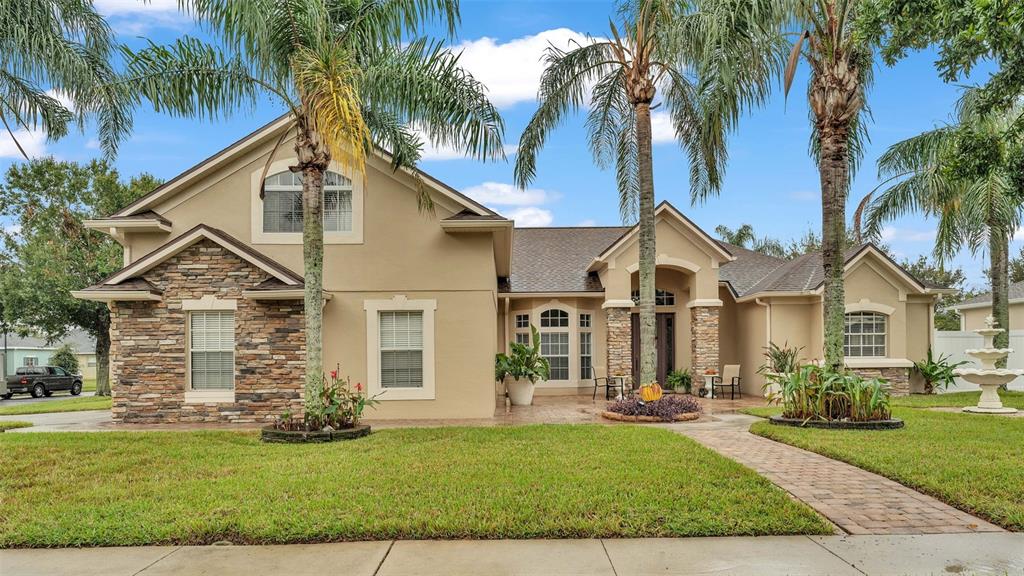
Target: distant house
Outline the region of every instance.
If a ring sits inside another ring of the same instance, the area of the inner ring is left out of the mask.
[[[960,314],[961,322],[961,331],[970,331],[984,327],[986,317],[991,315],[992,295],[988,292],[965,300],[948,308],[956,311]],[[1020,330],[1024,323],[1024,282],[1018,282],[1009,284],[1008,298],[1009,322],[1011,330]]]
[[[63,339],[49,343],[45,338],[35,337],[21,337],[15,334],[0,335],[0,370],[3,376],[14,373],[17,367],[49,364],[52,354],[61,346],[67,342],[75,350],[79,363],[79,370],[85,379],[94,379],[96,375],[95,340],[83,331],[73,331]]]

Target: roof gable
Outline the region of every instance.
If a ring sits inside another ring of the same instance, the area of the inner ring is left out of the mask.
[[[110,216],[110,218],[125,218],[148,211],[159,204],[186,190],[188,186],[272,138],[281,136],[292,124],[290,115],[286,114],[266,124],[202,161]],[[472,213],[479,215],[496,215],[496,213],[421,170],[399,169],[416,178],[430,189],[452,200],[457,204]],[[392,157],[389,152],[377,149],[375,155],[391,164]]]
[[[668,219],[677,223],[696,237],[697,241],[697,247],[722,262],[727,262],[736,259],[728,249],[708,234],[667,201],[662,201],[655,210],[656,219]],[[628,245],[631,240],[639,234],[639,225],[635,225],[626,230],[618,239],[596,256],[594,264],[603,262],[614,253]]]
[[[116,286],[148,271],[203,239],[208,239],[244,260],[261,269],[288,286],[296,287],[304,285],[302,277],[266,256],[256,251],[223,231],[203,225],[199,225],[157,248],[145,256],[123,268],[99,284],[106,287]]]

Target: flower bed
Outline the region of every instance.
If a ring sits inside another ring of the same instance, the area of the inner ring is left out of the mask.
[[[889,400],[888,381],[879,378],[865,379],[852,372],[836,371],[813,365],[799,367],[791,372],[782,374],[765,373],[768,402],[781,404],[783,408],[782,416],[771,418],[771,424],[818,428],[880,429],[892,429],[902,427],[902,421],[891,417]]]
[[[658,400],[650,402],[645,402],[638,398],[623,399],[609,404],[601,415],[607,419],[636,422],[666,422],[698,419],[702,409],[697,399],[688,395],[673,394],[664,396]]]

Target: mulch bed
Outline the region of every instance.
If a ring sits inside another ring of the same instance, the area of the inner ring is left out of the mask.
[[[793,418],[786,418],[777,415],[769,417],[769,422],[774,425],[809,428],[853,430],[888,430],[904,428],[904,420],[896,418],[885,420],[870,421],[824,420],[808,420]]]

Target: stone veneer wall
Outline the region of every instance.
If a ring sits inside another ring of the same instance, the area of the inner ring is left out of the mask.
[[[607,308],[606,313],[607,376],[613,376],[624,375],[629,377],[632,373],[632,321],[630,308]]]
[[[904,368],[884,367],[886,368],[850,368],[851,371],[865,378],[883,378],[889,381],[891,395],[896,396],[906,396],[910,394],[910,369]]]
[[[163,300],[159,302],[111,302],[111,361],[113,416],[115,420],[136,423],[221,422],[249,423],[270,421],[286,410],[301,415],[305,356],[303,301],[256,301],[243,298],[241,292],[267,279],[266,273],[210,240],[202,240],[144,274],[144,278],[163,291]],[[188,380],[186,372],[186,334],[187,312],[182,310],[182,300],[198,299],[208,295],[221,299],[235,299],[235,403],[185,403],[184,398]]]
[[[719,361],[719,319],[720,311],[719,307],[696,306],[691,309],[691,351],[692,371],[695,381],[700,381],[707,369],[720,370]]]

